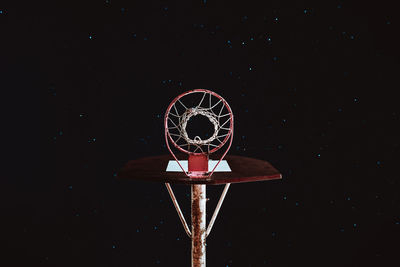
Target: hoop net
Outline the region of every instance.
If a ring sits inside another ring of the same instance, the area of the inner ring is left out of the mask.
[[[165,129],[170,141],[181,151],[190,154],[209,154],[214,152],[221,148],[227,141],[233,132],[233,114],[227,102],[219,95],[211,91],[203,89],[197,89],[184,93],[173,100],[167,110],[165,117]],[[202,116],[207,117],[214,130],[213,134],[202,139],[197,135],[191,138],[187,131],[188,124],[192,118],[198,116]]]

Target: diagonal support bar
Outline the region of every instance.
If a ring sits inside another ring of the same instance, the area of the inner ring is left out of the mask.
[[[165,183],[166,186],[172,201],[184,228],[185,231],[189,237],[190,238],[192,238],[192,234],[189,228],[175,196],[171,187],[169,183]],[[230,183],[227,183],[225,186],[218,202],[215,210],[210,221],[206,231],[206,238],[210,233],[211,231],[216,219],[223,202],[230,186]]]
[[[223,191],[217,204],[216,208],[207,228],[206,234],[206,238],[210,233],[212,228],[218,214],[225,197],[230,186],[230,183],[227,183],[225,186]]]
[[[192,235],[190,230],[187,224],[183,214],[180,208],[175,196],[169,183],[165,183],[166,186],[172,201],[177,211],[179,217],[181,221],[185,231],[189,237],[190,238],[192,238]]]

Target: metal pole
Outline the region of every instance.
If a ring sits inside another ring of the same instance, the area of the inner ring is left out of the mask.
[[[206,185],[202,184],[196,184],[191,186],[191,194],[192,208],[191,206],[192,224],[192,267],[206,267]]]

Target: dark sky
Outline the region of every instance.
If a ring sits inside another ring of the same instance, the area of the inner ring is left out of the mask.
[[[0,188],[1,266],[190,266],[190,245],[163,184],[118,180],[113,176],[127,161],[141,157],[168,153],[164,144],[162,117],[170,101],[180,93],[197,87],[215,91],[228,101],[235,115],[235,136],[230,153],[268,160],[283,173],[283,180],[232,185],[207,243],[207,266],[395,266],[398,262],[400,230],[400,182],[396,166],[399,158],[399,104],[394,92],[399,89],[399,30],[395,5],[384,1],[369,2],[331,1],[131,1],[98,0],[94,1],[1,1],[0,6],[0,78],[2,118],[2,171]],[[189,220],[189,187],[175,186],[176,193],[184,212]],[[222,186],[208,186],[208,215],[212,214]]]

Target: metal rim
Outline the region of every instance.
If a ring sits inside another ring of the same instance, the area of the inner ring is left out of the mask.
[[[196,155],[201,154],[205,154],[205,152],[198,153],[189,151],[183,148],[176,143],[171,136],[168,127],[168,121],[170,112],[173,106],[182,98],[187,95],[195,93],[201,93],[201,92],[209,94],[221,100],[223,105],[227,110],[229,114],[230,125],[229,126],[229,130],[223,141],[217,146],[207,152],[209,153],[213,153],[220,149],[224,145],[225,145],[228,140],[233,134],[233,114],[231,109],[227,101],[218,94],[212,91],[205,89],[194,89],[183,93],[178,96],[174,99],[172,101],[169,105],[166,111],[164,118],[165,137],[169,149],[168,140],[180,151],[189,154],[194,154]]]

